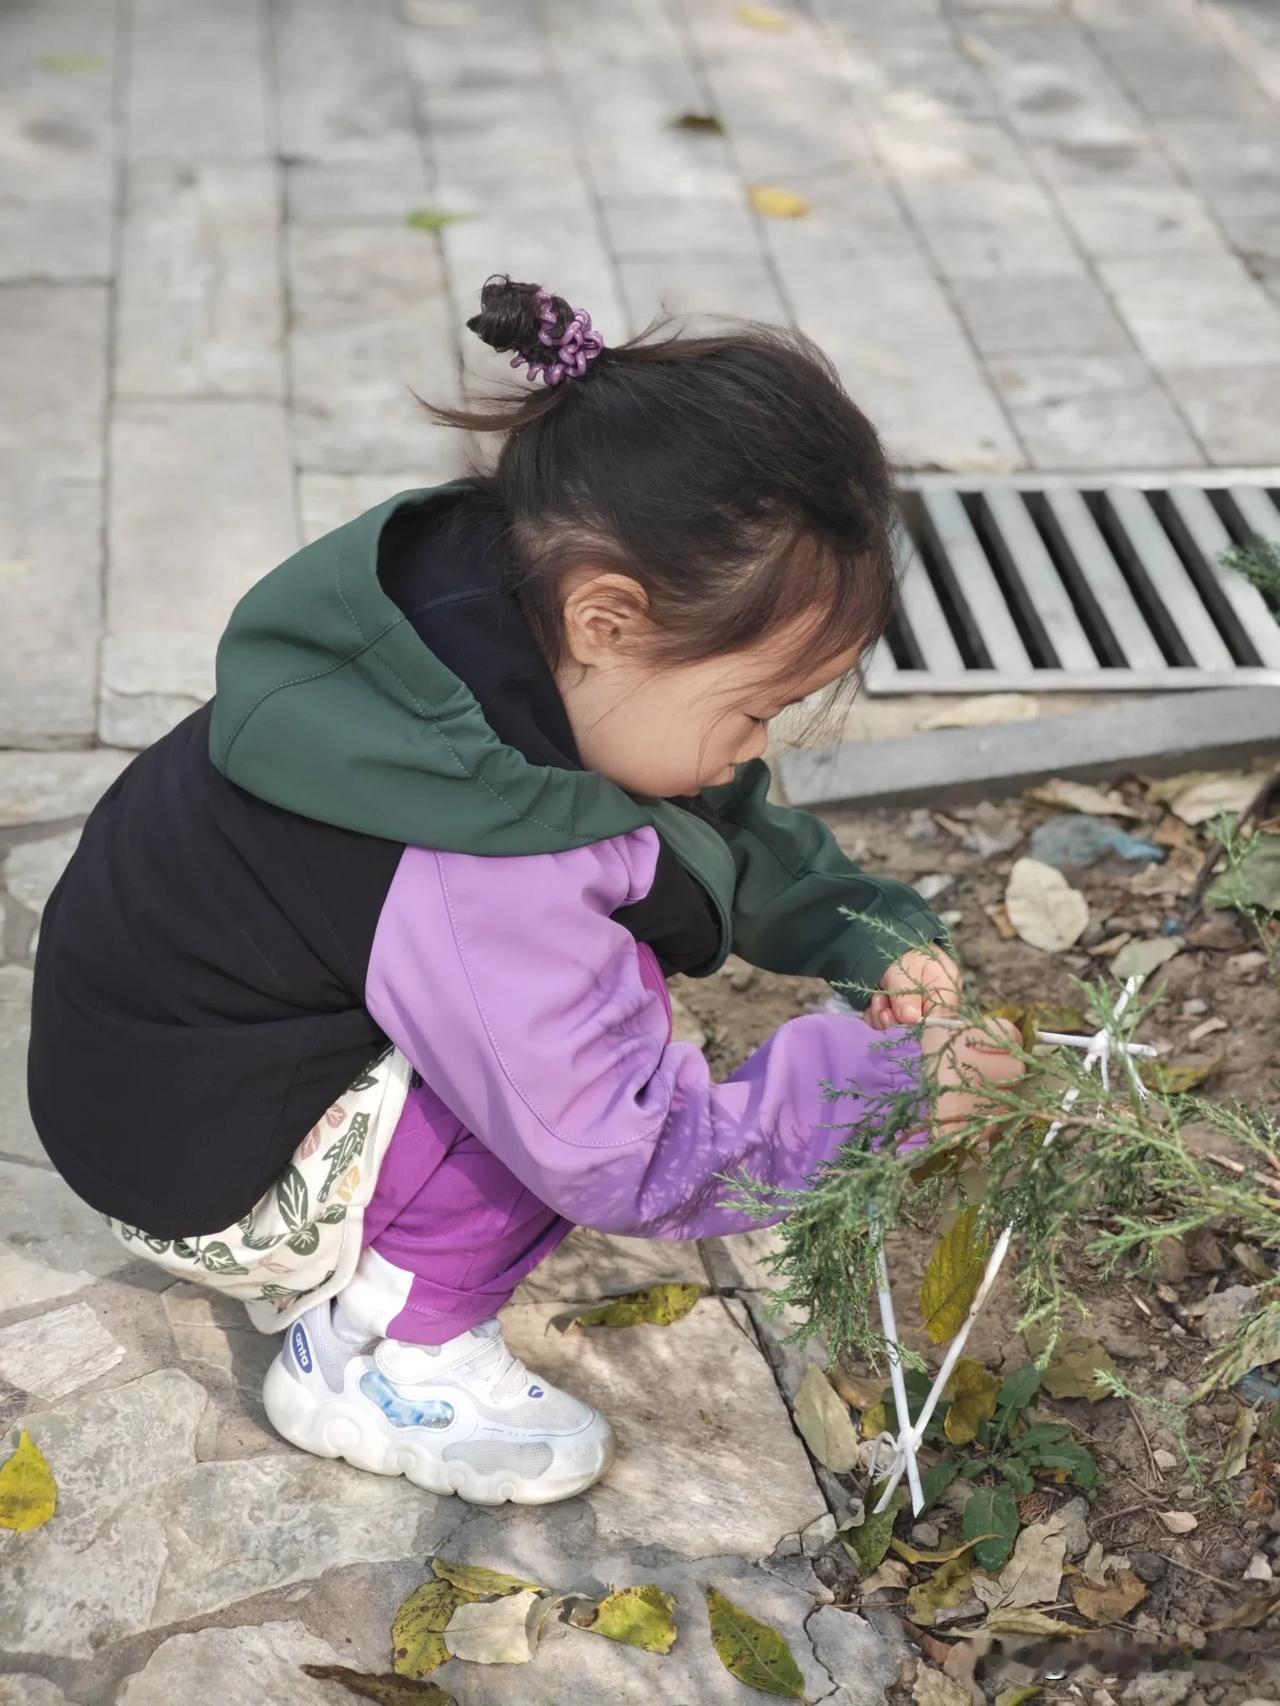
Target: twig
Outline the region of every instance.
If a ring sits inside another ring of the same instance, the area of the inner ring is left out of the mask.
[[[1215,1584],[1233,1593],[1237,1593],[1241,1585],[1237,1582],[1229,1582],[1196,1566],[1169,1555],[1166,1561],[1175,1567],[1196,1575]]]
[[[1214,1152],[1205,1152],[1205,1159],[1229,1171],[1237,1176],[1245,1176],[1255,1171],[1237,1161]],[[1264,1188],[1280,1194],[1280,1179],[1258,1171],[1255,1176],[1259,1184]]]
[[[1160,1471],[1155,1459],[1151,1444],[1143,1426],[1138,1413],[1131,1399],[1126,1398],[1125,1403],[1132,1420],[1142,1439],[1153,1474],[1156,1478],[1155,1484],[1158,1485],[1160,1480]]]

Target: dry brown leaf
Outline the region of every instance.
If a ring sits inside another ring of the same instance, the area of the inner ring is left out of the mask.
[[[1261,778],[1257,772],[1246,773],[1192,774],[1182,778],[1174,778],[1152,790],[1152,797],[1163,801],[1185,823],[1193,827],[1208,822],[1222,812],[1239,813],[1249,805],[1257,794]]]
[[[1021,939],[1044,952],[1062,952],[1074,945],[1088,925],[1089,906],[1083,894],[1072,888],[1060,871],[1037,860],[1024,857],[1014,862],[1005,893],[1005,906],[1011,923]]]
[[[1108,959],[1112,958],[1133,939],[1131,933],[1126,931],[1103,941],[1086,950],[1093,958]]]
[[[922,1662],[918,1669],[912,1696],[915,1706],[971,1706],[971,1698],[967,1689],[941,1672],[927,1667]]]
[[[907,1586],[911,1579],[911,1572],[908,1565],[896,1559],[886,1559],[874,1572],[858,1584],[859,1592],[864,1596],[882,1589],[901,1589]]]
[[[1192,1513],[1185,1511],[1166,1511],[1157,1513],[1159,1519],[1168,1532],[1175,1535],[1186,1535],[1199,1527],[1198,1520]]]
[[[1105,791],[1089,784],[1060,778],[1055,778],[1032,789],[1027,796],[1034,802],[1088,815],[1139,819],[1144,815],[1128,805],[1121,795],[1113,791]]]
[[[1012,1555],[995,1580],[980,1574],[973,1577],[973,1592],[993,1612],[1003,1609],[1056,1603],[1062,1578],[1066,1547],[1063,1519],[1057,1517],[1025,1527],[1019,1535]]]
[[[887,1384],[885,1377],[867,1376],[849,1373],[838,1364],[834,1364],[826,1370],[827,1376],[838,1395],[846,1403],[862,1412],[882,1402]]]
[[[1126,945],[1115,957],[1113,964],[1114,976],[1122,981],[1134,976],[1148,977],[1180,952],[1183,944],[1177,937],[1158,937],[1146,940],[1135,940]]]
[[[1121,1569],[1105,1584],[1094,1582],[1083,1576],[1074,1577],[1070,1584],[1070,1592],[1078,1610],[1093,1622],[1099,1624],[1110,1624],[1122,1619],[1147,1597],[1147,1587],[1131,1569]]]

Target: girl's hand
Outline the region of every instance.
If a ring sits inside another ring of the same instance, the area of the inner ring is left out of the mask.
[[[917,1024],[934,1012],[955,1011],[963,978],[956,962],[940,949],[909,951],[885,972],[880,985],[881,993],[874,994],[864,1016],[873,1029],[884,1030],[895,1024],[908,1025]]]
[[[946,1136],[974,1125],[989,1109],[993,1117],[998,1108],[990,1093],[1014,1084],[1024,1074],[1024,1064],[1015,1051],[1021,1043],[1017,1027],[1006,1020],[992,1020],[960,1029],[924,1023],[921,1048],[929,1067],[934,1096],[934,1128],[936,1136]],[[993,1125],[983,1134],[988,1142],[998,1133]]]

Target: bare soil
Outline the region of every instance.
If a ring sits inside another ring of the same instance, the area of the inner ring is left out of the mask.
[[[1100,1463],[1104,1478],[1086,1518],[1089,1537],[1132,1567],[1148,1586],[1147,1599],[1118,1628],[1082,1638],[1108,1650],[1082,1671],[1083,1648],[1065,1664],[1077,1679],[1065,1693],[1050,1687],[1042,1698],[1108,1701],[1104,1680],[1119,1694],[1136,1668],[1121,1656],[1137,1636],[1147,1670],[1160,1643],[1178,1656],[1198,1653],[1186,1691],[1127,1697],[1226,1703],[1280,1698],[1280,1642],[1280,1442],[1254,1452],[1248,1468],[1222,1489],[1211,1485],[1241,1405],[1237,1395],[1222,1393],[1193,1408],[1184,1448],[1157,1401],[1185,1399],[1196,1385],[1207,1348],[1194,1306],[1213,1292],[1258,1281],[1233,1255],[1230,1227],[1219,1237],[1197,1237],[1174,1251],[1160,1274],[1135,1270],[1107,1278],[1082,1254],[1070,1276],[1089,1313],[1077,1327],[1104,1344],[1139,1400],[1043,1401],[1044,1415],[1067,1422]],[[828,820],[845,850],[862,865],[906,880],[951,879],[932,904],[951,924],[969,984],[987,1003],[1049,1001],[1080,1006],[1078,982],[1109,976],[1108,945],[1124,934],[1141,941],[1173,932],[1182,949],[1148,981],[1162,999],[1141,1030],[1170,1063],[1212,1067],[1201,1093],[1258,1107],[1280,1103],[1280,997],[1249,921],[1225,911],[1190,912],[1189,897],[1210,829],[1189,830],[1149,801],[1135,780],[1121,790],[1142,817],[1123,824],[1132,833],[1174,842],[1164,867],[1134,864],[1113,855],[1065,875],[1088,898],[1091,923],[1080,944],[1065,954],[1046,953],[1013,936],[1000,910],[1008,874],[1034,829],[1057,810],[1022,800],[946,813],[894,810],[832,814]],[[703,1034],[714,1071],[724,1075],[783,1022],[830,999],[824,985],[760,972],[733,961],[716,977],[677,985],[678,1005]],[[1031,1360],[1017,1330],[1018,1311],[1012,1276],[1003,1279],[971,1339],[971,1352],[998,1374]],[[899,1232],[888,1250],[896,1296],[916,1296],[930,1241]],[[852,1603],[905,1616],[905,1590],[884,1589],[863,1600],[856,1570],[841,1571],[836,1550],[832,1586]],[[1270,1592],[1276,1599],[1262,1627],[1236,1636],[1212,1632],[1213,1625]],[[964,1623],[918,1634],[925,1654],[941,1665]],[[1076,1495],[1065,1488],[1033,1492],[1021,1505],[1025,1522]],[[1001,1687],[1049,1675],[1042,1665],[978,1681],[992,1699]],[[1170,1535],[1159,1513],[1186,1510],[1194,1512],[1199,1526],[1185,1536]],[[942,1509],[943,1549],[959,1540],[959,1515]],[[1247,1651],[1242,1663],[1209,1663],[1233,1640]],[[952,1653],[947,1668],[963,1682],[973,1658]],[[903,1332],[922,1351],[938,1354],[907,1321]],[[1194,1040],[1191,1033],[1213,1018],[1226,1026]],[[1051,1614],[1080,1622],[1070,1600]]]

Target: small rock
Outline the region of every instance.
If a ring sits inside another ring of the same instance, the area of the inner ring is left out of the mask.
[[[1055,1520],[1062,1524],[1062,1536],[1065,1542],[1066,1557],[1073,1560],[1083,1555],[1088,1550],[1089,1540],[1086,1525],[1088,1506],[1085,1499],[1078,1497],[1070,1500],[1055,1513]]]
[[[915,845],[934,841],[940,837],[940,831],[931,812],[925,808],[918,808],[910,812],[904,832],[905,839]]]
[[[1201,1332],[1211,1345],[1219,1345],[1234,1336],[1246,1314],[1252,1311],[1258,1295],[1258,1288],[1254,1286],[1230,1286],[1191,1306],[1187,1313],[1199,1319]]]
[[[5,868],[7,887],[12,897],[33,912],[40,914],[80,839],[79,828],[49,838],[21,843],[10,851]]]
[[[1224,1272],[1227,1264],[1220,1242],[1208,1227],[1198,1227],[1184,1236],[1184,1247],[1193,1271],[1204,1274]]]
[[[1186,1383],[1175,1377],[1171,1377],[1163,1382],[1160,1395],[1166,1402],[1177,1403],[1190,1397],[1191,1389]]]
[[[1247,976],[1263,969],[1267,964],[1267,956],[1263,951],[1252,950],[1230,956],[1226,962],[1227,968],[1240,976]]]
[[[1194,1680],[1189,1674],[1172,1671],[1151,1671],[1131,1681],[1124,1689],[1121,1700],[1134,1706],[1182,1706],[1192,1691]]]
[[[733,970],[729,976],[730,987],[736,992],[742,993],[749,989],[755,981],[756,975],[756,968],[749,966],[743,966]]]
[[[919,1522],[913,1526],[910,1532],[912,1543],[919,1548],[926,1550],[936,1550],[940,1542],[940,1530],[937,1525],[927,1522]]]
[[[803,1548],[800,1533],[790,1533],[782,1537],[774,1548],[771,1557],[775,1559],[783,1559],[803,1555]]]
[[[1168,1570],[1168,1561],[1157,1553],[1146,1551],[1132,1553],[1129,1566],[1140,1579],[1149,1585],[1163,1580]]]
[[[1250,1565],[1250,1553],[1238,1547],[1224,1547],[1217,1553],[1216,1568],[1223,1576],[1233,1577],[1243,1575]]]
[[[942,1494],[939,1503],[962,1516],[974,1493],[974,1487],[971,1481],[956,1479]]]
[[[817,1519],[800,1532],[799,1539],[801,1547],[806,1556],[815,1557],[825,1550],[834,1538],[837,1530],[836,1518],[829,1512]]]
[[[955,930],[963,922],[964,913],[956,908],[942,911],[938,915],[940,921],[948,930]]]
[[[1163,1237],[1155,1245],[1154,1274],[1160,1283],[1175,1286],[1187,1279],[1192,1271],[1182,1240],[1176,1237]]]
[[[1243,1579],[1250,1581],[1258,1581],[1267,1582],[1273,1579],[1274,1573],[1265,1555],[1260,1551],[1252,1554],[1248,1564],[1243,1573]]]
[[[1175,1453],[1161,1448],[1153,1450],[1153,1458],[1158,1468],[1166,1472],[1176,1469],[1179,1461]]]
[[[1192,998],[1183,1002],[1181,1009],[1181,1015],[1185,1018],[1197,1017],[1206,1013],[1208,1009],[1208,1004],[1205,1000],[1198,998]]]

